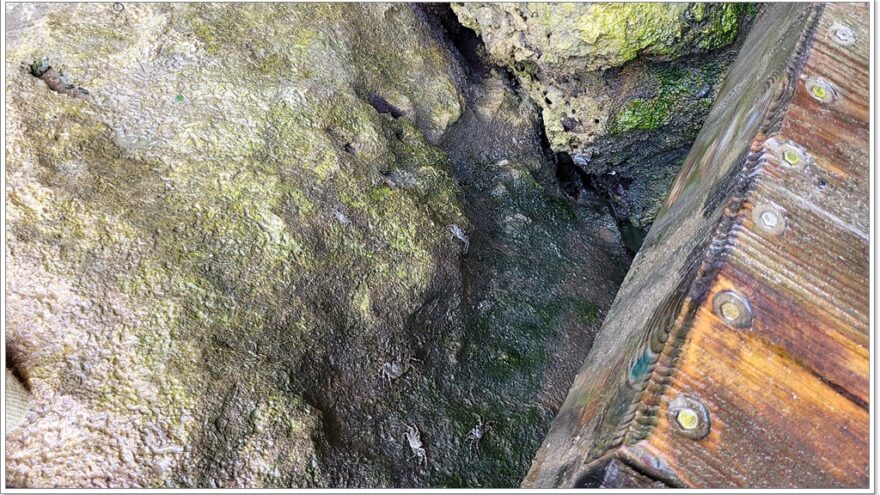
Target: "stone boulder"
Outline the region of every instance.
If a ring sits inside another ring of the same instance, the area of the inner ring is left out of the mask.
[[[469,83],[458,57],[423,11],[404,4],[102,4],[18,4],[7,8],[6,346],[10,375],[26,389],[26,415],[6,436],[6,483],[17,487],[272,487],[517,486],[591,343],[627,267],[611,217],[575,207],[559,191],[552,162],[541,152],[537,110],[498,73]],[[419,430],[427,460],[420,464],[404,435],[409,426]],[[481,417],[495,426],[477,445],[466,439]]]

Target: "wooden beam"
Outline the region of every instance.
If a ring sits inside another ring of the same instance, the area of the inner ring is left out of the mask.
[[[867,4],[788,4],[767,5],[756,21],[679,176],[613,304],[600,333],[524,482],[525,487],[575,487],[597,478],[597,468],[608,470],[612,459],[644,478],[674,486],[800,488],[869,486],[869,205],[868,106],[869,11]]]

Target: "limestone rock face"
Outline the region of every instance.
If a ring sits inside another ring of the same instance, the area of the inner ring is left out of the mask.
[[[639,228],[650,224],[666,191],[701,126],[735,52],[734,44],[742,24],[748,20],[751,6],[740,4],[641,3],[612,4],[608,3],[512,3],[490,4],[469,3],[452,5],[460,21],[480,35],[492,60],[514,72],[533,100],[541,107],[546,134],[553,151],[570,154],[592,183],[615,204],[615,216]]]
[[[511,486],[519,484],[622,278],[625,264],[611,217],[573,208],[556,187],[553,165],[541,152],[536,110],[497,73],[463,91],[465,70],[417,9],[406,5],[250,4],[104,4],[20,4],[7,8],[6,347],[11,366],[31,395],[28,414],[6,437],[6,483],[24,487],[138,487]],[[419,428],[429,462],[419,466],[402,436],[409,424]],[[477,450],[464,441],[480,415],[496,425]]]
[[[348,346],[374,341],[377,333],[418,308],[438,260],[458,255],[446,225],[466,225],[440,150],[430,146],[460,114],[460,96],[450,76],[452,62],[405,6],[368,7],[267,5],[189,6],[127,4],[121,13],[106,4],[56,6],[20,30],[7,56],[9,109],[7,178],[9,293],[8,346],[14,348],[37,401],[34,420],[10,438],[7,479],[17,486],[162,486],[174,470],[181,484],[285,486],[322,483],[315,446],[322,444],[320,407],[291,391],[300,376],[284,362],[331,359],[314,349],[335,332],[352,332]],[[88,93],[77,98],[55,92],[28,71],[31,62],[42,59]],[[398,121],[376,111],[370,98],[382,98],[405,113]],[[217,463],[208,466],[204,452],[215,452]],[[34,469],[43,450],[51,461]],[[386,176],[401,176],[399,186],[388,185]],[[359,321],[356,332],[343,322]]]

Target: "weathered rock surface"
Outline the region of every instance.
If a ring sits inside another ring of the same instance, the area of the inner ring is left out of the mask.
[[[29,390],[32,402],[23,424],[6,435],[6,483],[16,487],[79,487],[516,486],[527,469],[623,276],[626,262],[612,217],[574,206],[559,193],[552,161],[542,153],[537,112],[500,74],[473,72],[417,11],[408,5],[186,4],[18,4],[7,9],[6,349],[13,369]],[[407,424],[419,428],[428,463],[419,466],[403,436]],[[464,439],[481,416],[495,425],[476,450]],[[404,375],[384,381],[379,372],[396,360]],[[470,245],[453,236],[458,226]]]
[[[604,3],[514,3],[492,4],[452,4],[462,24],[479,33],[492,60],[512,71],[541,109],[546,133],[553,151],[569,154],[585,175],[586,186],[611,200],[616,217],[639,229],[649,225],[704,120],[738,47],[734,43],[743,24],[748,22],[753,6],[740,4],[639,3],[614,4]]]

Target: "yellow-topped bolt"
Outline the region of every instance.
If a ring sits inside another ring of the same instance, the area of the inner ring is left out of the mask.
[[[798,154],[795,150],[790,149],[786,149],[783,153],[783,159],[792,166],[796,165],[800,162],[800,158]]]
[[[827,91],[825,87],[820,85],[814,85],[811,89],[812,94],[818,99],[823,100],[827,98]]]
[[[729,321],[733,321],[737,320],[740,316],[740,311],[737,305],[731,302],[724,302],[721,306],[721,313],[724,319]]]
[[[692,409],[686,408],[679,411],[676,416],[676,421],[682,429],[688,431],[696,429],[699,425],[700,419],[698,413]]]

